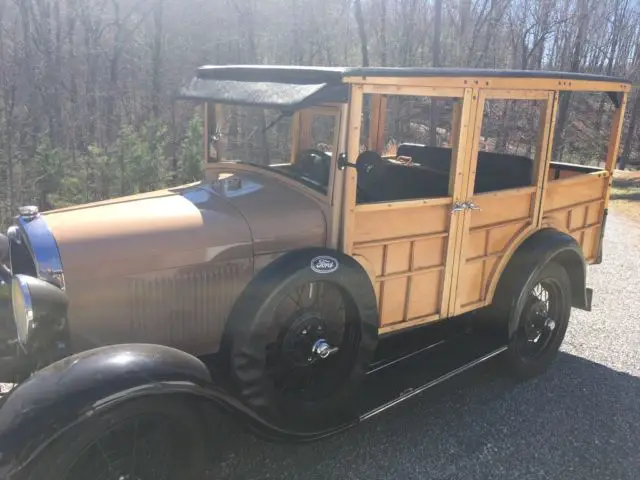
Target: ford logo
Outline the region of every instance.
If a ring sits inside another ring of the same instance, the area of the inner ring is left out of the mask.
[[[311,269],[315,272],[321,274],[326,274],[334,272],[338,269],[339,263],[337,259],[330,256],[319,256],[312,259],[310,265]]]

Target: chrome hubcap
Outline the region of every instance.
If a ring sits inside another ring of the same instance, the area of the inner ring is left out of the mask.
[[[553,345],[553,341],[560,327],[558,316],[562,314],[560,300],[556,283],[548,279],[537,284],[532,290],[522,312],[523,317],[518,342],[521,356],[527,361],[533,361],[547,350],[548,346]]]
[[[327,358],[334,353],[338,352],[339,348],[337,347],[331,347],[325,339],[318,339],[314,344],[312,348],[312,354],[316,355],[323,359]]]

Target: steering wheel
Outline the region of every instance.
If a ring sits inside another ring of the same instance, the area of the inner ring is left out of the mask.
[[[362,152],[356,160],[355,165],[357,172],[357,185],[360,201],[365,202],[370,200],[371,196],[368,190],[375,182],[377,174],[381,172],[381,166],[384,164],[382,158],[376,151],[368,150]]]
[[[328,187],[330,173],[331,161],[331,156],[321,150],[315,149],[307,149],[298,153],[295,164],[296,169],[304,176],[307,177],[325,187]]]

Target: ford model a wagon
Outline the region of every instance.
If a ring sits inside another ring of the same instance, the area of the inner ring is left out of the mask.
[[[25,206],[3,242],[1,380],[14,385],[0,406],[0,470],[5,478],[198,478],[206,431],[205,409],[222,406],[268,437],[310,440],[350,427],[494,355],[520,378],[542,373],[553,360],[564,337],[572,307],[590,310],[591,290],[586,287],[586,265],[600,262],[610,183],[619,143],[629,83],[621,79],[566,73],[419,69],[226,66],[201,68],[180,97],[204,103],[204,179],[196,184],[44,213]],[[605,97],[612,112],[607,149],[592,152],[594,167],[554,161],[554,131],[566,92],[596,92]],[[496,130],[485,125],[496,117],[495,102],[504,102]]]

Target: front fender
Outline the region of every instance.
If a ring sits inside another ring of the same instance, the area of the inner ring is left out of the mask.
[[[61,360],[39,371],[11,392],[0,408],[0,478],[8,478],[11,473],[18,470],[42,449],[64,431],[101,408],[107,408],[117,402],[141,394],[176,392],[195,392],[209,384],[211,380],[209,370],[200,360],[184,352],[165,346],[145,344],[126,344],[88,350]]]
[[[147,344],[122,344],[85,351],[63,359],[37,372],[11,392],[0,408],[0,479],[11,479],[36,458],[39,453],[63,433],[99,411],[116,407],[119,403],[136,397],[148,395],[185,394],[205,400],[205,404],[229,412],[258,434],[271,440],[303,442],[316,440],[356,425],[358,421],[355,417],[352,422],[318,431],[295,431],[278,426],[261,417],[232,395],[221,385],[217,385],[203,362],[190,354],[167,346]]]

